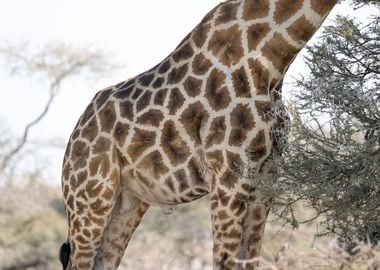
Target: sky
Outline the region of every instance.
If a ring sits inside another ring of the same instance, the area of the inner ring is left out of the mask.
[[[118,71],[109,76],[90,81],[75,79],[66,81],[52,106],[48,115],[39,125],[32,129],[29,140],[39,146],[33,156],[32,167],[44,164],[45,170],[43,177],[53,184],[59,184],[64,148],[47,147],[46,143],[59,139],[64,144],[68,139],[80,115],[97,91],[140,73],[155,65],[171,52],[176,46],[210,9],[220,2],[220,0],[138,0],[134,1],[120,0],[67,0],[63,1],[53,0],[0,0],[0,44],[19,44],[27,41],[31,46],[38,47],[50,42],[61,42],[69,45],[94,48],[105,51],[110,56],[111,62],[121,66]],[[16,138],[20,136],[25,125],[39,114],[48,97],[46,85],[42,82],[23,76],[12,76],[5,63],[0,61],[0,127],[5,128],[6,132]],[[330,23],[335,14],[352,15],[362,18],[374,11],[368,9],[353,11],[347,4],[336,7],[326,23]],[[285,82],[291,82],[291,78],[304,70],[301,53],[289,71]]]

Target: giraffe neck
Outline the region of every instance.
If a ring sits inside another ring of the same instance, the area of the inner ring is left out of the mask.
[[[282,79],[289,66],[299,52],[323,22],[336,3],[336,0],[229,0],[222,3],[210,12],[194,30],[187,36],[170,56],[172,62],[178,63],[190,56],[194,74],[202,75],[207,66],[211,65],[230,75],[230,79],[237,97],[268,96],[269,94],[275,99],[279,98],[275,93],[274,89],[280,90]],[[189,71],[179,69],[175,71],[185,73]]]

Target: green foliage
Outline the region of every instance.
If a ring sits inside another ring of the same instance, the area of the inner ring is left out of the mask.
[[[294,226],[298,224],[293,212],[292,204],[300,200],[306,200],[316,212],[316,217],[323,216],[326,230],[320,234],[335,233],[340,235],[342,243],[350,243],[353,239],[379,241],[380,223],[380,31],[379,16],[371,18],[371,23],[363,26],[348,18],[338,16],[334,25],[326,28],[319,43],[309,48],[305,61],[310,70],[310,74],[297,80],[297,96],[290,110],[292,121],[288,142],[281,157],[274,157],[269,165],[269,177],[254,177],[255,185],[271,196],[281,198],[285,203],[284,207],[275,209],[276,213]]]

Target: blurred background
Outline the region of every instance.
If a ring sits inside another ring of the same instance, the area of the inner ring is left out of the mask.
[[[95,0],[68,0],[63,2],[55,0],[13,1],[0,0],[0,74],[1,78],[0,107],[0,269],[61,269],[58,259],[58,249],[65,240],[67,228],[60,188],[61,165],[66,143],[80,115],[97,91],[145,71],[165,58],[211,8],[221,1],[215,0],[197,0],[187,1],[165,0],[113,1]],[[211,269],[212,246],[208,197],[196,202],[179,207],[170,215],[165,215],[160,209],[150,209],[129,246],[120,269]],[[314,220],[296,229],[272,215],[267,228],[263,249],[262,270],[277,266],[283,269],[308,269],[312,266],[329,269],[346,269],[338,267],[350,265],[350,256],[336,244],[336,236],[315,237],[322,229],[318,218],[314,219],[314,212],[303,200],[295,205],[296,214],[301,220]],[[350,1],[336,7],[324,25],[331,25],[338,14],[349,15],[357,21],[366,24],[371,16],[379,16],[379,9],[371,5],[354,10]],[[285,79],[283,91],[287,100],[291,100],[297,76],[301,73],[306,77],[307,69],[303,57],[307,54],[306,49],[294,62]],[[363,246],[362,261],[378,260],[377,253]],[[321,30],[308,45],[315,43],[322,34]],[[370,269],[362,263],[359,269]]]

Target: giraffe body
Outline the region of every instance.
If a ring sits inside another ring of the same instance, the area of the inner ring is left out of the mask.
[[[277,137],[274,130],[283,128],[283,107],[281,101],[281,82],[288,67],[300,50],[320,25],[336,1],[329,0],[227,0],[213,9],[167,58],[150,70],[128,80],[98,92],[81,117],[70,139],[66,152],[63,167],[62,185],[69,225],[68,245],[62,247],[61,256],[68,265],[67,269],[116,269],[132,234],[149,206],[157,206],[166,209],[210,194],[214,248],[214,269],[242,269],[242,265],[235,260],[249,260],[258,256],[270,201],[259,193],[244,176],[244,170],[248,167],[258,173],[265,173],[265,163],[273,152],[277,150]],[[247,264],[246,269],[254,268],[255,264]]]

